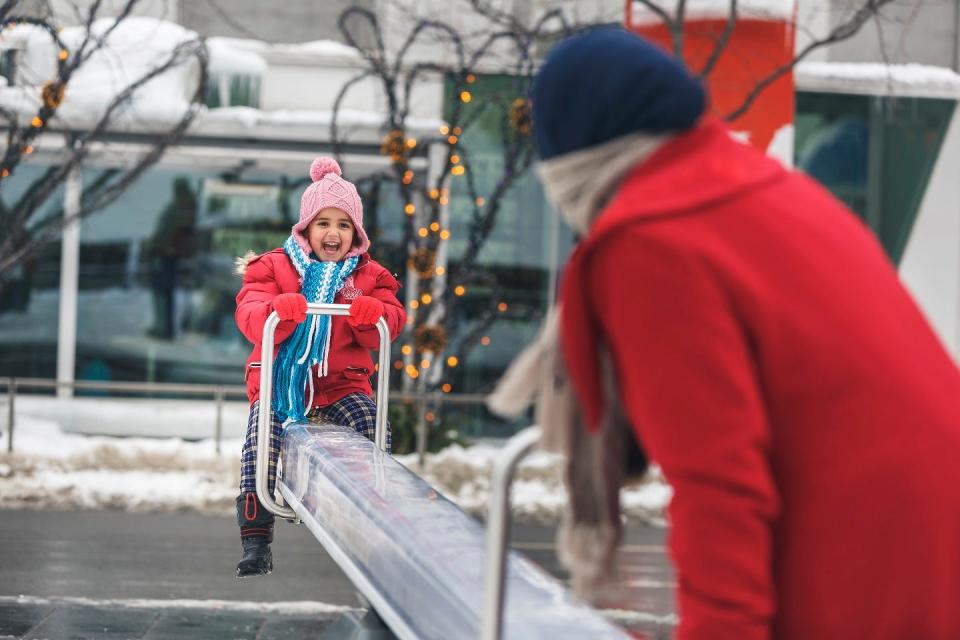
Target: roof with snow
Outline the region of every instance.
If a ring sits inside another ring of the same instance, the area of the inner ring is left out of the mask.
[[[105,45],[78,68],[67,86],[65,97],[52,123],[52,129],[80,130],[93,126],[115,96],[166,59],[175,47],[198,37],[196,33],[176,24],[146,17],[127,17],[110,33]],[[206,39],[210,74],[266,76],[272,60],[313,66],[317,69],[351,67],[362,70],[358,51],[342,43],[327,41],[275,45],[253,40],[220,37]],[[203,108],[191,126],[191,135],[318,141],[329,140],[332,112],[321,108],[271,111],[245,107]],[[115,116],[110,127],[113,132],[151,133],[166,130],[185,115],[198,80],[198,61],[192,60],[156,77],[136,92],[130,104]],[[29,119],[41,106],[41,86],[55,76],[58,47],[45,30],[26,23],[0,33],[0,49],[19,49],[18,76],[16,86],[0,85],[0,104]],[[359,143],[379,144],[386,114],[375,110],[341,109],[337,123]],[[443,122],[433,118],[407,118],[408,132],[417,136],[436,132]],[[69,27],[59,33],[64,44],[72,53],[79,47],[85,35],[84,27]],[[103,34],[114,25],[115,18],[103,18],[92,23],[93,34]],[[341,84],[331,83],[330,103]]]
[[[960,75],[948,68],[915,64],[901,64],[814,62],[804,62],[797,65],[794,73],[795,85],[799,90],[891,96],[959,99],[960,95]]]

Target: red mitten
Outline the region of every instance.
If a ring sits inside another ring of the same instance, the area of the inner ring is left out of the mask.
[[[304,296],[299,293],[286,293],[278,295],[274,298],[272,303],[273,309],[277,313],[281,320],[293,320],[298,323],[303,322],[306,318],[307,302]]]
[[[374,297],[366,296],[360,296],[353,301],[349,310],[350,314],[347,319],[351,326],[357,327],[375,324],[383,314],[384,310],[384,306],[382,302]]]

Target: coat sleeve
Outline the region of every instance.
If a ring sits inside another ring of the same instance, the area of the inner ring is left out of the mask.
[[[676,568],[680,619],[676,637],[682,640],[698,638],[750,640],[771,638],[776,597],[772,573],[772,526],[781,506],[769,464],[770,430],[747,329],[742,325],[728,292],[702,256],[681,250],[675,240],[659,239],[641,228],[634,228],[604,243],[592,254],[587,275],[590,286],[588,297],[614,358],[624,407],[644,448],[661,467],[674,492],[668,513],[671,525],[670,550]]]
[[[386,269],[382,269],[377,277],[376,284],[369,295],[381,301],[384,306],[384,315],[389,329],[391,341],[395,340],[400,334],[406,321],[406,314],[403,306],[397,298],[396,294],[400,287],[399,283]],[[353,327],[348,325],[353,333],[354,338],[359,345],[368,349],[379,349],[379,334],[375,326],[361,327]]]
[[[236,298],[236,307],[235,318],[237,326],[246,338],[255,345],[260,344],[262,340],[264,323],[271,312],[273,299],[284,292],[276,281],[270,261],[258,257],[248,264],[241,289]],[[279,323],[276,330],[275,343],[279,344],[289,337],[295,329],[297,323],[288,319]]]

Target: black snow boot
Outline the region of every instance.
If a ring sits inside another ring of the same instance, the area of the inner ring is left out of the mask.
[[[237,520],[240,527],[243,556],[237,567],[236,576],[240,578],[270,574],[273,568],[270,544],[273,538],[274,515],[265,509],[253,491],[239,495],[236,501]]]

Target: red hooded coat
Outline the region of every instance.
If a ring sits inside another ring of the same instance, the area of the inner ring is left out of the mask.
[[[264,323],[271,312],[273,298],[283,293],[300,293],[301,287],[299,275],[284,251],[278,248],[255,258],[247,264],[242,287],[237,296],[236,322],[243,335],[255,345],[246,365],[247,394],[251,403],[259,398],[261,345]],[[372,390],[369,379],[374,370],[370,350],[379,348],[379,335],[375,326],[356,328],[350,326],[345,316],[334,316],[332,320],[332,330],[327,377],[314,377],[314,390],[313,406],[326,406],[351,393],[360,392],[371,396]],[[354,287],[363,295],[375,297],[384,304],[384,314],[393,340],[399,335],[406,321],[405,310],[395,295],[400,286],[396,279],[380,264],[363,254],[351,276]],[[281,343],[293,333],[297,323],[290,321],[281,321],[276,330],[274,353],[275,358]],[[346,285],[336,296],[334,303],[350,303],[344,296]]]
[[[675,490],[669,509],[670,550],[678,573],[679,639],[960,639],[960,373],[907,292],[870,230],[816,183],[730,138],[724,125],[714,120],[666,144],[631,172],[571,259],[563,284],[562,346],[566,362],[588,421],[595,425],[604,409],[598,363],[599,344],[610,350],[617,371],[621,400],[640,442]]]

